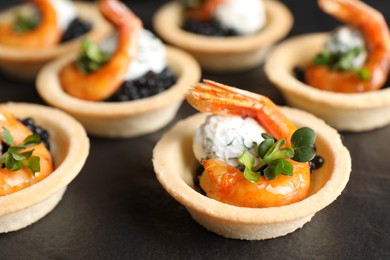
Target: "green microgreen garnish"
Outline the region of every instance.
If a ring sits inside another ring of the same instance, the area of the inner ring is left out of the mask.
[[[292,176],[293,172],[293,165],[288,161],[286,159],[290,158],[295,161],[300,162],[307,162],[313,159],[315,155],[315,151],[313,147],[316,135],[312,129],[307,127],[303,127],[294,132],[291,138],[291,147],[284,147],[286,143],[286,139],[275,140],[270,134],[262,134],[263,140],[258,147],[258,156],[259,162],[255,166],[256,158],[246,150],[238,159],[238,161],[245,166],[244,173],[245,178],[252,182],[257,182],[262,174],[268,181],[276,178],[280,174]]]
[[[109,59],[109,55],[105,52],[101,51],[98,45],[89,41],[90,40],[84,39],[81,43],[81,50],[79,58],[76,63],[77,67],[83,72],[86,73],[90,73],[96,71],[107,63]]]
[[[370,79],[371,75],[370,71],[366,68],[361,68],[356,71],[356,73],[357,77],[361,80],[366,81]]]
[[[14,31],[18,33],[24,33],[33,30],[39,23],[39,18],[35,16],[26,16],[19,13],[17,13],[16,18],[14,24]]]
[[[40,158],[36,156],[32,156],[34,149],[27,151],[23,151],[32,146],[39,144],[41,140],[40,136],[36,134],[29,135],[20,145],[14,145],[14,141],[8,129],[4,128],[3,132],[1,133],[1,137],[2,141],[9,145],[8,151],[0,156],[0,162],[1,166],[6,168],[12,171],[15,171],[21,169],[23,165],[30,170],[34,176],[38,172],[40,171]]]
[[[364,50],[361,48],[355,47],[344,53],[339,53],[341,52],[334,53],[328,50],[329,49],[324,49],[322,52],[315,56],[313,60],[313,64],[320,66],[328,66],[331,70],[350,71],[354,71],[359,79],[364,81],[369,80],[371,76],[370,71],[364,68],[355,69],[353,63],[354,59],[360,55]]]

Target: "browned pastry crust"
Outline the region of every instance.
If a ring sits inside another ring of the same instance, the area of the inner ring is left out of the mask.
[[[146,98],[133,101],[121,102],[95,102],[87,101],[75,98],[65,93],[61,87],[58,74],[62,67],[66,64],[73,61],[77,58],[77,54],[73,53],[52,62],[45,66],[37,77],[37,89],[41,97],[50,105],[61,109],[72,115],[81,122],[90,134],[103,137],[133,137],[153,132],[161,128],[170,122],[176,114],[184,98],[184,94],[191,85],[199,81],[200,75],[200,68],[196,61],[189,55],[175,48],[167,47],[167,65],[174,71],[178,78],[177,83],[167,90],[156,95]]]
[[[35,222],[50,212],[60,201],[65,191],[67,186],[79,173],[85,162],[89,152],[89,142],[84,129],[79,123],[68,115],[58,110],[51,108],[39,105],[23,103],[8,103],[4,104],[0,104],[0,107],[12,112],[17,118],[25,118],[29,117],[33,118],[36,123],[46,129],[50,134],[51,152],[55,166],[55,170],[47,177],[41,181],[17,192],[4,196],[0,196],[0,233],[14,231],[25,227]]]
[[[92,29],[83,36],[61,44],[52,47],[39,50],[32,50],[15,47],[0,45],[0,68],[3,72],[16,79],[29,81],[34,79],[42,66],[49,61],[67,53],[77,51],[80,47],[80,43],[82,39],[87,38],[93,41],[99,41],[105,37],[111,32],[112,28],[109,23],[105,21],[104,17],[100,13],[96,5],[91,3],[76,2],[74,3],[78,15],[81,19],[92,24]],[[12,20],[16,11],[20,8],[29,10],[33,7],[27,3],[19,6],[8,9],[0,13],[0,22]]]
[[[239,207],[223,203],[209,198],[197,192],[194,188],[194,178],[196,170],[199,165],[192,151],[192,145],[194,132],[204,121],[207,114],[197,114],[179,122],[159,140],[153,151],[153,164],[158,179],[162,185],[174,198],[185,206],[193,218],[207,229],[225,237],[238,239],[255,240],[272,238],[285,235],[301,227],[312,218],[314,214],[334,201],[340,194],[348,182],[351,169],[351,158],[349,153],[342,143],[339,134],[321,120],[306,112],[290,108],[283,107],[282,111],[298,126],[307,126],[313,128],[317,135],[316,146],[318,148],[317,153],[323,157],[325,162],[321,168],[311,174],[311,188],[309,197],[299,202],[285,206],[265,208],[251,208]]]
[[[265,27],[255,34],[246,36],[232,37],[209,37],[188,32],[180,28],[183,19],[182,14],[182,8],[178,1],[173,1],[165,5],[158,10],[153,18],[153,25],[156,32],[163,40],[184,50],[193,55],[204,69],[220,72],[227,71],[237,71],[246,69],[257,66],[262,62],[267,51],[271,45],[285,36],[289,31],[293,23],[293,18],[291,13],[282,3],[272,0],[263,0],[266,9],[267,21]]]

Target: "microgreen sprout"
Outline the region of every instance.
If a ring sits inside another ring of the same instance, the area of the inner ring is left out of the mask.
[[[39,19],[38,18],[34,16],[30,17],[29,16],[25,16],[19,13],[17,13],[13,28],[16,33],[24,33],[33,30],[38,24],[39,23]]]
[[[40,158],[36,156],[32,156],[34,149],[28,151],[24,151],[28,148],[38,144],[41,142],[40,136],[36,134],[33,134],[25,138],[25,140],[19,145],[14,145],[14,141],[8,129],[4,128],[1,134],[1,138],[3,142],[10,146],[6,152],[0,156],[0,163],[2,167],[6,167],[8,170],[15,171],[20,169],[24,166],[30,170],[34,176],[38,172],[40,171]]]
[[[81,52],[79,58],[76,63],[77,67],[83,72],[86,73],[90,73],[96,71],[107,63],[109,59],[109,55],[101,50],[97,44],[93,43],[86,39],[84,39],[81,43]]]
[[[315,56],[313,60],[313,64],[320,66],[328,66],[330,70],[349,71],[355,72],[356,76],[361,80],[366,81],[371,78],[370,72],[367,68],[362,68],[356,69],[353,63],[354,59],[360,55],[364,51],[363,48],[356,47],[349,50],[349,51],[341,53],[342,52],[332,52],[326,48],[322,52]]]
[[[286,143],[286,139],[275,140],[270,134],[262,134],[263,140],[258,147],[258,160],[253,156],[250,152],[246,151],[238,158],[238,162],[245,166],[244,173],[245,178],[252,182],[257,182],[262,174],[268,180],[272,180],[281,174],[292,176],[293,174],[293,165],[286,159],[290,159],[299,162],[307,162],[313,159],[315,155],[315,151],[313,147],[316,136],[314,131],[310,128],[306,127],[302,127],[294,132],[291,138],[291,147],[285,147]],[[255,164],[257,160],[259,163]]]

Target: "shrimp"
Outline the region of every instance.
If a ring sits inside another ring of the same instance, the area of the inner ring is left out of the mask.
[[[24,165],[20,170],[12,171],[5,168],[0,168],[0,196],[2,196],[16,192],[42,180],[50,174],[53,170],[52,158],[49,152],[46,148],[43,143],[30,147],[26,150],[30,150],[34,149],[32,155],[40,157],[40,172],[34,176],[29,169],[28,170]],[[28,136],[33,133],[13,116],[13,115],[6,111],[0,109],[0,129],[4,128],[8,130],[13,138],[15,145],[19,145]]]
[[[305,77],[308,84],[317,88],[331,91],[348,93],[355,92],[361,92],[380,89],[386,82],[390,66],[390,36],[388,27],[384,18],[381,13],[360,1],[352,0],[319,0],[318,2],[321,8],[327,13],[335,17],[343,22],[347,23],[355,27],[363,33],[368,49],[368,58],[363,66],[369,73],[371,77],[367,80],[359,79],[355,72],[347,72],[332,70],[324,66],[309,65],[305,73]]]
[[[215,11],[215,10],[218,6],[226,1],[227,0],[206,0],[204,4],[200,7],[192,10],[187,11],[186,16],[194,18],[200,21],[207,21],[211,20],[214,15]]]
[[[263,176],[255,183],[250,182],[244,178],[243,173],[236,168],[218,159],[201,160],[205,170],[200,179],[200,185],[209,197],[233,205],[248,207],[266,207],[286,205],[303,199],[307,197],[309,193],[310,183],[310,169],[308,163],[301,163],[288,159],[293,166],[293,176],[280,175],[273,180],[268,180]],[[197,84],[186,96],[188,102],[199,111],[225,115],[237,115],[254,118],[270,135],[277,139],[285,138],[287,147],[291,145],[291,136],[295,132],[296,128],[292,122],[287,118],[283,114],[273,102],[266,97],[211,81],[205,79],[204,84]]]
[[[104,100],[113,94],[121,85],[124,81],[129,66],[137,51],[137,46],[136,41],[142,28],[142,23],[139,18],[134,15],[124,4],[116,0],[99,0],[99,8],[103,14],[117,29],[119,38],[117,47],[115,52],[109,61],[102,68],[90,73],[84,73],[78,69],[74,63],[69,64],[60,71],[60,81],[63,88],[67,93],[77,98],[94,101]]]
[[[58,43],[61,39],[63,33],[60,27],[59,22],[57,18],[57,14],[51,0],[31,0],[37,7],[40,13],[40,21],[38,25],[33,29],[27,32],[21,33],[14,30],[13,24],[0,24],[0,44],[9,46],[25,48],[30,49],[39,49],[52,46]]]

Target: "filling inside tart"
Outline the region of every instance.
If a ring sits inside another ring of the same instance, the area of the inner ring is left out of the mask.
[[[94,101],[126,101],[144,98],[157,94],[167,89],[176,83],[177,78],[172,70],[166,66],[166,52],[165,47],[161,41],[153,34],[149,31],[143,29],[141,21],[124,5],[117,1],[109,1],[101,0],[99,3],[100,10],[107,20],[109,20],[116,28],[116,32],[111,36],[99,44],[95,44],[88,41],[82,41],[81,52],[77,61],[64,67],[60,73],[60,77],[61,85],[67,93],[77,98]],[[118,10],[120,10],[121,17],[118,17]]]
[[[0,196],[2,196],[16,192],[40,181],[52,173],[54,169],[51,155],[49,151],[49,135],[47,131],[41,127],[36,125],[33,119],[29,118],[19,120],[7,111],[0,111],[0,124],[2,128],[1,136],[0,175]]]
[[[260,208],[287,205],[301,200],[307,197],[310,191],[310,173],[321,166],[325,162],[321,156],[316,155],[316,148],[314,144],[316,135],[312,128],[304,127],[297,129],[289,119],[282,114],[278,107],[265,97],[210,81],[205,81],[204,84],[197,84],[187,95],[187,101],[199,111],[212,113],[196,131],[193,140],[193,153],[202,166],[199,170],[194,182],[197,190],[209,197],[225,203],[238,206]]]
[[[182,4],[184,8],[184,17],[182,27],[185,30],[197,34],[209,36],[231,36],[248,35],[256,33],[264,26],[266,18],[263,3],[258,0],[186,0],[182,0]]]

